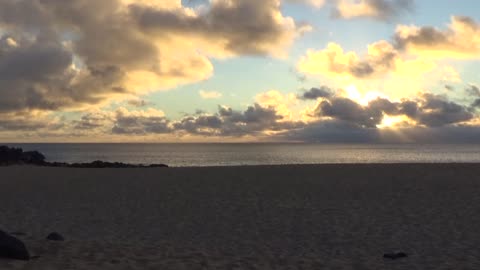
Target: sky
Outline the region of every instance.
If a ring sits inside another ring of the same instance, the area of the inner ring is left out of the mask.
[[[0,141],[7,142],[265,142],[376,143],[480,143],[480,34],[479,1],[473,0],[154,0],[5,0],[0,2]]]

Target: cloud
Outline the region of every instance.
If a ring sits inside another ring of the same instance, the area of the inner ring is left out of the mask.
[[[127,101],[127,104],[134,107],[146,107],[150,105],[152,105],[152,103],[148,101],[141,99],[132,99]]]
[[[322,86],[319,88],[312,88],[309,90],[302,93],[299,97],[304,100],[316,100],[319,98],[328,98],[332,96],[333,94],[333,90],[326,86]]]
[[[60,118],[51,115],[47,113],[41,112],[24,112],[20,113],[4,113],[0,114],[0,132],[17,132],[28,133],[32,131],[45,130],[58,130],[64,128],[65,125],[62,122]]]
[[[344,52],[343,48],[339,45],[334,43],[329,43],[326,49],[318,51],[310,50],[298,62],[297,67],[299,71],[311,75],[344,76],[349,76],[357,78],[366,78],[385,74],[396,69],[397,65],[400,65],[402,61],[398,52],[391,44],[385,41],[379,41],[368,46],[368,52],[363,60],[354,52]]]
[[[286,0],[286,2],[295,3],[303,4],[307,4],[317,8],[319,8],[323,7],[326,1],[327,0]]]
[[[210,91],[200,90],[199,93],[202,99],[218,99],[222,97],[223,96],[222,93],[214,91]]]
[[[332,8],[332,18],[343,19],[368,18],[386,21],[389,21],[402,14],[413,10],[414,6],[414,0],[284,0],[285,2],[290,3],[306,4],[318,8],[324,7],[327,2]]]
[[[310,112],[314,120],[307,122],[303,128],[289,130],[277,135],[281,140],[330,143],[476,143],[480,142],[480,129],[478,125],[478,116],[473,113],[468,105],[463,105],[451,101],[445,96],[423,93],[414,98],[404,99],[397,101],[392,101],[386,98],[378,98],[371,100],[366,104],[360,104],[356,101],[336,95],[320,99],[315,109]],[[390,119],[399,120],[393,125],[388,125]]]
[[[341,89],[348,90],[354,89],[360,95],[365,95],[373,90],[393,98],[400,98],[409,97],[426,88],[434,88],[439,80],[445,83],[458,82],[458,72],[452,67],[444,63],[440,64],[432,59],[409,55],[409,54],[398,50],[395,46],[387,41],[382,40],[368,45],[366,53],[361,54],[351,51],[346,51],[339,45],[335,43],[329,43],[325,49],[317,50],[309,49],[297,62],[297,70],[303,74],[319,78],[324,81]]]
[[[467,107],[461,105],[447,100],[443,97],[431,94],[425,94],[423,98],[423,102],[416,112],[412,114],[406,114],[411,118],[426,126],[433,127],[445,126],[446,125],[464,122],[474,119],[474,115],[470,112],[469,112]]]
[[[374,18],[380,20],[388,20],[401,14],[402,13],[410,11],[413,9],[413,0],[335,0],[335,7],[333,12],[333,16],[337,18],[348,19],[365,17]]]
[[[113,112],[106,112],[98,110],[94,111],[88,112],[81,116],[79,120],[72,120],[71,124],[73,132],[77,132],[90,133],[93,131],[101,129],[104,133],[108,127],[112,122]]]
[[[480,88],[477,86],[472,84],[470,85],[465,89],[467,94],[470,96],[476,97],[480,97]]]
[[[430,57],[443,59],[447,58],[472,59],[478,59],[480,55],[480,24],[470,17],[458,16],[453,16],[447,29],[443,30],[433,27],[428,26],[422,27],[402,25],[398,26],[394,37],[396,45],[399,49],[405,50],[413,54],[417,54]]]
[[[383,110],[378,110],[372,109],[369,107],[364,107],[357,103],[352,100],[345,98],[335,98],[328,101],[322,101],[319,105],[316,110],[316,114],[319,116],[330,117],[330,118],[342,120],[348,122],[354,123],[360,126],[365,127],[372,128],[376,127],[380,123],[383,118]]]
[[[427,53],[413,53],[404,47],[398,45],[396,40],[392,43],[382,40],[368,45],[366,53],[362,54],[352,51],[345,51],[339,44],[329,43],[326,48],[318,50],[310,49],[298,60],[296,68],[299,72],[308,76],[316,76],[330,84],[343,89],[354,88],[359,95],[365,95],[373,89],[384,94],[394,98],[402,98],[409,97],[425,89],[437,87],[439,81],[446,85],[461,82],[460,73],[452,66],[438,58],[433,58]],[[445,57],[448,58],[448,52]]]
[[[170,126],[170,121],[165,117],[163,112],[152,108],[144,111],[129,111],[124,108],[119,108],[116,112],[114,119],[114,126],[112,129],[112,133],[117,134],[143,135],[148,134],[165,134],[173,132]]]
[[[288,94],[284,94],[276,90],[271,90],[266,92],[255,95],[255,102],[261,106],[265,108],[273,108],[278,114],[282,116],[284,120],[290,120],[295,119],[295,108],[298,103],[298,100],[296,95],[292,93]]]
[[[107,141],[123,141],[127,138],[132,141],[141,140],[154,140],[158,138],[193,141],[210,140],[217,137],[226,140],[246,139],[251,140],[283,140],[315,142],[366,142],[370,143],[387,142],[428,142],[429,136],[433,136],[430,142],[478,142],[480,131],[477,118],[469,105],[462,105],[449,100],[444,96],[429,94],[422,94],[415,98],[393,101],[386,98],[376,98],[365,104],[335,94],[319,99],[317,105],[311,112],[311,121],[296,120],[292,117],[287,117],[278,109],[287,96],[274,91],[268,91],[258,99],[264,101],[264,105],[255,103],[242,110],[236,110],[229,107],[219,106],[217,111],[212,114],[200,111],[177,120],[169,119],[161,110],[150,108],[139,110],[131,110],[121,107],[113,111],[94,110],[84,114],[75,120],[68,121],[44,112],[33,112],[26,114],[9,113],[0,119],[10,119],[0,121],[0,138],[12,137],[12,132],[21,131],[22,135],[14,139],[43,138],[61,138],[69,140],[84,140],[92,137]],[[388,119],[401,119],[388,126]]]
[[[480,108],[480,98],[478,98],[472,102],[471,106],[473,109],[477,109]]]
[[[203,8],[193,9],[183,5],[180,1],[147,1],[117,0],[95,1],[72,0],[68,1],[57,0],[28,1],[24,0],[8,0],[0,2],[0,95],[0,112],[13,112],[37,110],[56,111],[86,109],[116,100],[204,80],[214,74],[211,59],[249,55],[283,57],[294,40],[310,27],[298,23],[281,13],[279,0],[256,1],[252,0],[243,1],[213,0]]]
[[[237,137],[252,136],[261,137],[266,136],[266,133],[276,133],[302,127],[304,123],[297,121],[293,121],[285,120],[283,116],[279,114],[273,107],[265,108],[258,104],[254,104],[243,111],[237,111],[227,107],[219,107],[218,112],[213,115],[188,116],[181,120],[174,123],[175,129],[190,134],[208,136]]]
[[[337,120],[329,120],[325,121],[318,121],[310,124],[303,129],[293,130],[280,135],[280,140],[322,143],[424,143],[428,144],[437,143],[480,143],[480,127],[476,126],[461,125],[437,127],[419,127],[421,126],[408,127],[400,129],[396,128],[390,129],[369,129],[363,128],[348,122]]]
[[[209,54],[218,55],[224,54],[257,55],[269,55],[280,56],[284,55],[284,51],[298,35],[311,28],[305,25],[296,25],[293,19],[282,15],[280,11],[280,0],[266,0],[262,1],[252,0],[235,1],[223,0],[212,0],[209,7],[205,12],[198,14],[192,14],[188,12],[173,14],[167,10],[140,5],[132,4],[130,8],[134,18],[142,29],[152,35],[164,38],[171,38],[170,33],[181,33],[192,38],[201,37],[203,45],[208,42],[210,48],[204,48]]]
[[[228,137],[232,138],[251,137],[262,137],[269,133],[277,133],[293,129],[302,127],[303,123],[299,121],[292,121],[287,119],[283,116],[273,107],[264,107],[258,104],[254,104],[241,111],[232,109],[232,108],[220,106],[215,114],[209,114],[200,111],[196,114],[188,115],[178,120],[172,120],[166,117],[162,111],[156,109],[150,108],[142,110],[131,110],[121,107],[114,112],[108,113],[100,111],[96,111],[84,114],[79,120],[72,121],[71,128],[69,132],[78,134],[84,131],[90,134],[93,133],[103,136],[109,136],[117,135],[121,136],[130,135],[138,137],[142,137],[154,135],[163,135],[173,137],[193,137],[197,136],[210,137]]]
[[[346,122],[365,128],[377,128],[387,116],[404,116],[414,122],[413,125],[432,127],[439,127],[471,121],[475,117],[469,110],[468,106],[464,106],[448,100],[445,97],[426,93],[419,98],[410,100],[406,99],[399,102],[392,102],[383,98],[378,98],[369,102],[367,105],[362,105],[350,99],[341,97],[335,97],[331,99],[321,101],[318,105],[314,112],[317,117],[325,117]]]
[[[185,117],[179,121],[175,122],[174,125],[175,129],[186,133],[195,135],[216,136],[220,135],[221,131],[220,129],[223,123],[221,118],[217,115],[201,115],[197,116],[189,116]]]
[[[279,135],[280,138],[287,141],[311,142],[320,143],[375,143],[379,142],[379,129],[368,129],[360,127],[359,126],[346,121],[336,120],[319,120],[306,125],[303,129],[291,130]]]

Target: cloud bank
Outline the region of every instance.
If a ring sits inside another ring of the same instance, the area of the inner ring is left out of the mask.
[[[476,85],[468,85],[463,99],[453,98],[459,87],[448,86],[449,96],[427,92],[414,96],[418,89],[409,83],[441,66],[458,78],[455,70],[441,60],[476,60],[480,54],[480,24],[470,17],[454,16],[446,29],[428,26],[398,25],[391,41],[383,40],[370,44],[364,54],[344,50],[342,46],[332,42],[322,49],[309,51],[297,62],[297,68],[302,74],[320,76],[330,81],[345,82],[353,86],[372,81],[382,84],[381,93],[393,87],[404,96],[392,98],[383,95],[363,99],[345,94],[347,85],[313,87],[297,93],[284,94],[274,90],[258,94],[239,108],[220,106],[211,113],[200,111],[173,120],[149,100],[143,100],[146,94],[202,81],[211,77],[214,72],[213,60],[247,56],[285,58],[294,41],[312,28],[307,24],[298,22],[283,13],[282,2],[310,4],[318,8],[326,6],[333,8],[333,16],[338,19],[371,18],[387,21],[413,9],[413,1],[405,0],[263,0],[211,0],[194,7],[183,5],[182,1],[114,0],[95,1],[75,0],[0,0],[0,138],[40,138],[47,135],[62,139],[95,137],[107,139],[114,138],[167,138],[200,140],[207,138],[265,140],[399,142],[431,141],[479,141],[478,114],[480,107],[480,92]],[[199,91],[195,98],[223,100],[221,92]],[[378,89],[367,84],[367,89]]]
[[[181,84],[196,82],[210,77],[214,71],[210,59],[252,55],[283,57],[295,38],[310,28],[305,25],[297,24],[293,19],[282,15],[279,0],[268,0],[262,1],[250,0],[240,1],[214,0],[203,9],[193,9],[183,6],[180,0],[164,1],[138,1],[116,0],[94,1],[72,0],[43,0],[39,1],[21,0],[0,1],[0,72],[0,113],[38,110],[51,111],[82,108],[127,96],[143,94],[152,91],[171,88]]]

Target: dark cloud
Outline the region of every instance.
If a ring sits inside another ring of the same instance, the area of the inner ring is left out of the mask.
[[[392,114],[396,114],[397,110],[396,105],[385,99],[378,99],[371,102],[366,106],[363,106],[350,99],[346,98],[335,97],[334,99],[322,101],[315,110],[316,115],[320,117],[328,117],[351,123],[368,128],[374,128],[382,122],[385,113]]]
[[[187,14],[176,14],[160,9],[156,9],[142,5],[131,5],[131,11],[135,20],[137,21],[141,28],[153,34],[168,38],[168,33],[182,33],[198,35],[202,35],[215,40],[219,39],[225,42],[228,51],[238,54],[263,55],[271,53],[271,49],[278,43],[284,43],[287,36],[292,34],[285,31],[285,24],[278,21],[280,2],[277,0],[266,0],[262,1],[254,0],[244,0],[242,1],[212,1],[207,11],[199,16],[191,16]],[[295,24],[290,26],[295,28]]]
[[[369,128],[373,128],[382,123],[385,114],[391,116],[404,115],[421,125],[429,127],[437,127],[469,121],[475,117],[470,111],[468,107],[447,100],[441,96],[430,94],[425,94],[417,100],[404,100],[401,102],[392,102],[386,99],[379,98],[368,103],[368,105],[363,106],[352,100],[347,98],[335,97],[331,99],[322,101],[315,110],[316,117],[327,117],[355,124],[361,127]]]
[[[326,121],[320,121],[310,124],[303,129],[292,130],[280,135],[279,138],[283,140],[322,143],[423,143],[430,144],[441,143],[480,143],[480,127],[476,126],[464,126],[460,125],[437,127],[419,127],[421,126],[389,129],[362,128],[351,123],[339,120],[330,120]]]
[[[124,108],[120,108],[114,113],[97,112],[84,115],[81,119],[72,122],[72,126],[77,130],[95,131],[106,134],[127,135],[143,136],[165,134],[178,137],[187,136],[220,137],[240,138],[245,137],[270,138],[274,140],[312,141],[321,142],[366,142],[370,143],[385,142],[421,142],[428,139],[428,136],[437,136],[430,142],[454,142],[456,137],[459,142],[468,142],[476,140],[469,135],[476,134],[480,128],[469,127],[464,123],[474,119],[471,107],[459,104],[449,100],[444,96],[429,94],[422,94],[415,98],[393,102],[384,98],[378,98],[365,105],[360,104],[353,100],[333,95],[323,98],[318,104],[311,116],[317,118],[312,122],[306,122],[290,120],[281,115],[274,107],[265,107],[255,103],[244,110],[237,110],[219,105],[217,112],[211,114],[201,111],[185,116],[179,120],[172,120],[165,117],[162,112],[151,108],[140,111],[129,111]],[[406,121],[393,128],[384,127],[378,128],[386,115],[391,117],[398,116],[404,116]],[[461,130],[468,132],[462,135]]]
[[[11,121],[3,119],[1,120],[0,121],[0,131],[20,131],[25,132],[38,130],[43,129],[45,129],[50,124],[44,122],[38,121]]]
[[[301,129],[287,131],[279,136],[281,138],[288,141],[315,142],[318,143],[370,143],[379,142],[379,133],[378,129],[364,128],[348,121],[336,120],[321,120],[311,123],[310,123]]]
[[[100,136],[116,135],[131,136],[141,136],[164,135],[180,137],[187,136],[220,137],[238,138],[247,137],[268,138],[272,140],[283,140],[331,143],[335,142],[370,143],[428,142],[432,143],[457,142],[480,142],[480,127],[468,126],[463,123],[474,118],[469,107],[460,105],[438,95],[425,94],[414,99],[395,102],[380,98],[373,100],[366,105],[362,105],[352,100],[335,96],[323,99],[318,105],[315,111],[316,120],[308,123],[286,119],[272,107],[264,107],[256,103],[243,110],[237,110],[220,106],[215,114],[200,112],[186,116],[177,121],[166,118],[162,112],[151,108],[140,111],[130,111],[122,107],[112,114],[99,111],[86,114],[79,119],[69,122],[59,121],[54,118],[29,114],[0,117],[0,123],[0,131],[28,131],[32,134],[51,134],[57,136],[82,136],[95,133]],[[404,123],[394,128],[376,128],[382,121],[385,115],[394,116],[404,116],[415,122]]]
[[[467,107],[463,106],[447,100],[445,98],[431,94],[425,94],[423,98],[423,102],[415,114],[412,115],[411,118],[424,125],[431,127],[438,127],[456,123],[464,122],[473,119],[474,115],[470,112],[469,112]]]
[[[254,103],[243,111],[239,111],[229,108],[220,106],[216,114],[208,114],[201,112],[192,115],[188,115],[177,121],[174,121],[167,118],[159,111],[154,110],[138,111],[129,111],[123,108],[117,110],[114,116],[97,114],[88,114],[82,117],[80,121],[73,122],[77,128],[95,129],[104,126],[114,126],[111,130],[113,134],[128,135],[141,135],[164,134],[179,135],[221,136],[228,137],[259,136],[263,136],[265,131],[279,132],[303,127],[304,123],[295,121],[287,121],[273,108],[266,108]]]
[[[80,0],[64,1],[47,0],[39,1],[20,1],[0,1],[0,24],[7,33],[3,35],[0,50],[0,91],[4,97],[0,105],[0,110],[13,111],[37,109],[42,110],[60,110],[65,108],[97,103],[112,94],[117,94],[125,74],[132,64],[121,57],[128,54],[134,59],[142,59],[142,53],[148,50],[138,42],[127,42],[130,27],[125,24],[117,23],[114,18],[118,18],[114,11],[118,6],[117,1],[109,0],[87,4]],[[131,45],[116,55],[117,47]],[[72,35],[72,41],[65,42],[66,35]],[[78,64],[82,62],[83,67],[74,67],[74,63]],[[112,25],[118,25],[119,29],[115,32]]]
[[[88,113],[84,115],[82,115],[80,119],[72,121],[72,125],[74,130],[83,131],[88,131],[103,128],[108,125],[110,124],[111,118],[110,120],[110,115],[105,113],[100,112],[97,112],[93,113]]]
[[[311,88],[310,90],[306,91],[299,96],[300,99],[307,100],[316,100],[319,98],[328,98],[332,96],[334,91],[328,87],[326,86],[322,86],[319,88]]]
[[[20,132],[25,134],[29,134],[29,132],[44,131],[56,131],[60,130],[66,126],[63,122],[56,118],[50,115],[42,114],[31,112],[23,112],[19,113],[14,113],[0,114],[0,132]]]
[[[214,115],[201,115],[196,117],[192,116],[188,116],[179,121],[174,124],[174,128],[180,131],[184,131],[190,134],[201,135],[215,135],[221,127],[223,122],[220,116]]]
[[[191,134],[220,136],[239,137],[250,135],[251,136],[261,135],[266,131],[281,131],[294,129],[302,127],[303,123],[295,121],[285,121],[281,115],[273,108],[266,108],[257,104],[250,106],[244,111],[237,111],[230,108],[223,107],[219,107],[218,112],[214,115],[189,116],[173,124],[176,130],[187,132]]]
[[[471,105],[471,107],[475,109],[480,108],[480,98],[477,98]]]
[[[433,27],[427,26],[419,29],[415,34],[411,34],[405,37],[398,33],[395,36],[395,41],[398,48],[405,49],[406,45],[412,44],[430,47],[436,46],[439,44],[443,44],[448,42],[448,38],[446,35]]]
[[[72,99],[67,95],[63,95],[67,100],[62,102],[56,98],[56,95],[61,95],[69,83],[72,74],[66,72],[72,61],[72,57],[68,51],[59,44],[35,40],[30,42],[26,41],[23,46],[20,45],[11,38],[4,39],[4,41],[8,39],[11,42],[4,42],[0,43],[0,93],[2,97],[0,100],[0,112],[13,111],[29,109],[38,109],[53,110],[61,106],[61,103],[68,102]]]
[[[116,115],[114,119],[114,125],[112,129],[112,134],[135,135],[162,134],[167,134],[173,131],[170,126],[170,121],[163,116],[153,115],[130,114],[125,111],[117,111]]]
[[[465,89],[467,94],[474,97],[480,97],[480,91],[479,87],[478,87],[475,85],[470,85]]]

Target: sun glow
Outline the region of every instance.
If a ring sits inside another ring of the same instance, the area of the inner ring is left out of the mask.
[[[345,88],[346,96],[348,98],[352,100],[357,102],[363,106],[367,106],[370,102],[379,98],[383,98],[387,99],[389,98],[385,95],[379,92],[373,91],[369,91],[365,93],[362,94],[360,90],[356,86],[352,84],[353,85],[350,85]]]
[[[382,129],[391,128],[389,129],[399,127],[400,125],[404,125],[411,122],[411,120],[407,117],[404,115],[394,116],[390,116],[385,114],[383,118],[381,123],[378,125],[376,127]]]

